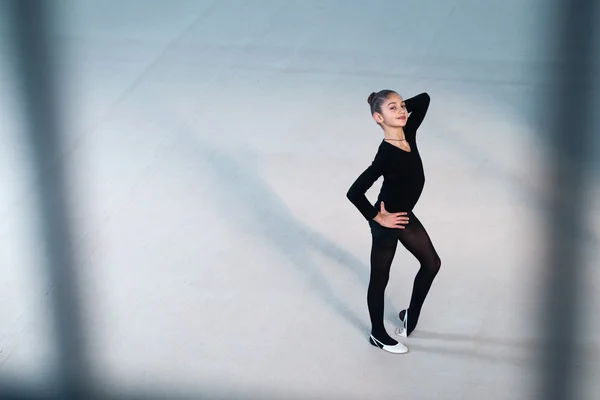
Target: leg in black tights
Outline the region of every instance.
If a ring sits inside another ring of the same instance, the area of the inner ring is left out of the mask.
[[[408,336],[416,327],[424,301],[439,270],[441,265],[441,261],[434,247],[428,234],[422,224],[414,214],[410,212],[409,217],[409,224],[407,224],[405,229],[397,229],[398,233],[398,239],[408,251],[412,253],[420,263],[420,267],[414,280],[413,290],[409,306],[409,316],[407,330]]]
[[[385,329],[383,321],[384,315],[384,298],[385,290],[389,280],[390,269],[397,247],[399,240],[405,248],[415,256],[420,263],[420,268],[415,278],[411,300],[409,306],[408,335],[415,329],[424,301],[435,277],[440,268],[441,262],[424,227],[414,214],[409,213],[409,222],[404,229],[393,229],[384,227],[374,221],[369,221],[372,236],[371,265],[370,280],[367,295],[367,302],[372,328],[371,333],[379,340],[386,344],[393,345],[398,343],[388,335]]]
[[[389,280],[390,269],[396,250],[398,242],[398,237],[395,229],[386,228],[374,221],[369,221],[372,237],[372,245],[370,258],[371,264],[370,279],[367,294],[367,302],[372,328],[371,332],[375,338],[387,345],[394,345],[398,343],[389,336],[384,327],[384,298],[385,290]]]

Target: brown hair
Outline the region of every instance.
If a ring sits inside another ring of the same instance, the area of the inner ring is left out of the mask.
[[[394,90],[382,90],[378,92],[372,92],[368,97],[367,101],[370,106],[371,114],[376,112],[381,113],[381,107],[385,100],[392,94],[398,94]]]

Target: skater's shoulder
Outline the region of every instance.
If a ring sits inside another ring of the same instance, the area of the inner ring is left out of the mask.
[[[395,146],[383,139],[377,147],[375,153],[376,156],[381,157],[389,157],[395,153],[393,151]]]
[[[373,155],[373,161],[376,163],[384,163],[388,160],[389,160],[393,153],[390,153],[388,146],[386,146],[386,142],[382,141],[374,150],[372,153]]]

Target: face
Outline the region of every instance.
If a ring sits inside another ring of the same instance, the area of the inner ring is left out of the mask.
[[[374,113],[373,117],[377,123],[393,128],[404,127],[406,124],[408,113],[402,97],[396,94],[391,94],[384,102],[381,107],[381,113]]]

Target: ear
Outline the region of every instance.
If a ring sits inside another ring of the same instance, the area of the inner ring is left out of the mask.
[[[374,112],[373,115],[373,119],[379,124],[383,123],[384,119],[383,119],[382,115],[377,112]]]

